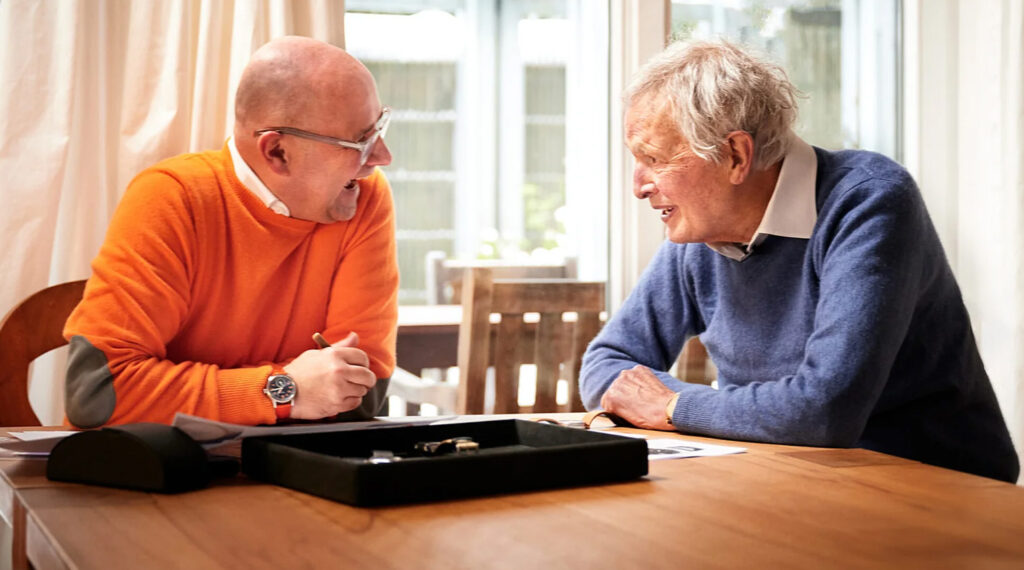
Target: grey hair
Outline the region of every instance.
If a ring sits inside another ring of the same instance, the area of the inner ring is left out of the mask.
[[[720,148],[729,133],[738,130],[745,131],[753,137],[755,152],[754,169],[764,169],[782,159],[788,150],[792,125],[796,119],[798,90],[794,87],[781,67],[724,40],[693,42],[675,42],[645,64],[632,79],[623,96],[625,108],[629,108],[648,95],[664,96],[683,136],[697,156],[717,163],[721,159]]]

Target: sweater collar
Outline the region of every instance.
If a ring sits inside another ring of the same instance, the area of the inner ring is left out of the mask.
[[[241,156],[238,150],[233,137],[229,137],[227,144],[236,176],[243,186],[257,197],[272,211],[283,216],[290,217],[290,210],[259,178]]]
[[[784,158],[779,177],[759,226],[746,244],[718,243],[708,244],[714,251],[737,261],[741,261],[750,255],[756,247],[769,235],[793,238],[810,239],[817,219],[816,192],[817,157],[812,147],[796,135],[792,133],[789,148]]]

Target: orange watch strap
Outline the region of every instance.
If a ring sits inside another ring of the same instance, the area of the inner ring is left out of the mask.
[[[291,413],[292,403],[281,404],[273,402],[276,419],[279,421],[290,419]],[[288,375],[286,371],[282,368],[274,365],[269,376],[280,375]]]

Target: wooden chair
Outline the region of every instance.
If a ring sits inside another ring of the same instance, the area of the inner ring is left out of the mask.
[[[485,402],[487,371],[490,364],[494,367],[494,413],[584,411],[578,392],[578,377],[583,352],[601,327],[600,316],[605,307],[605,288],[603,282],[582,282],[570,280],[495,280],[490,269],[475,268],[465,271],[463,283],[463,320],[460,328],[458,357],[459,375],[457,406],[458,413],[473,414],[487,413]],[[518,404],[520,364],[533,363],[536,367],[536,396],[534,405],[522,408]],[[569,403],[560,406],[555,399],[559,378],[567,380]],[[523,320],[526,313],[539,313],[535,328]],[[501,321],[492,328],[489,317],[493,313],[501,314]],[[576,313],[575,321],[562,319],[566,313]]]
[[[493,270],[486,268],[465,269],[462,288],[467,294],[463,296],[457,360],[459,375],[458,384],[422,376],[398,369],[392,377],[389,392],[407,403],[406,413],[412,413],[423,403],[435,404],[440,414],[461,414],[582,411],[577,382],[583,351],[601,327],[600,316],[605,307],[604,283],[557,279],[498,280],[493,278]],[[536,396],[534,406],[518,407],[519,373],[523,364],[534,364],[536,372]],[[569,398],[569,403],[557,404],[558,380],[565,380]],[[492,379],[493,407],[485,409],[488,379]],[[500,314],[500,322],[492,322],[492,314]],[[565,313],[575,313],[575,318],[562,319]]]
[[[460,304],[464,270],[472,268],[482,268],[491,269],[493,279],[577,279],[577,258],[569,257],[558,263],[511,264],[504,260],[460,260],[448,259],[446,252],[434,250],[427,253],[425,262],[426,270],[427,304],[432,305]],[[454,384],[446,381],[447,368],[430,368],[419,370],[409,370],[397,368],[392,375],[389,395],[398,396],[404,404],[404,415],[419,415],[420,402],[433,404],[441,414],[456,413]]]
[[[708,356],[706,349],[698,337],[692,337],[686,343],[678,358],[676,368],[676,376],[684,382],[711,385],[716,377],[716,371]]]
[[[85,281],[81,280],[55,285],[41,290],[28,297],[10,311],[0,323],[0,391],[3,395],[0,406],[0,426],[37,426],[41,423],[31,407],[28,396],[28,371],[30,363],[44,353],[67,344],[62,335],[63,328],[70,313],[82,298]]]
[[[544,263],[514,264],[504,260],[474,260],[468,261],[447,259],[444,251],[429,251],[426,257],[427,304],[459,304],[461,300],[461,287],[464,270],[471,268],[486,268],[491,270],[493,279],[577,279],[577,263],[575,257],[567,257],[559,263]]]

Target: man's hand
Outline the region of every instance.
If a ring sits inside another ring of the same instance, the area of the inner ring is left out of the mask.
[[[360,405],[363,397],[377,383],[376,375],[368,368],[369,362],[366,353],[358,348],[358,336],[353,331],[344,339],[326,348],[305,351],[283,369],[295,380],[297,393],[292,405],[291,419],[319,419],[352,410]]]
[[[675,429],[666,421],[666,406],[675,394],[666,386],[646,367],[638,365],[631,369],[622,371],[609,387],[602,397],[601,404],[602,408],[628,421],[636,427],[647,429],[665,430],[669,431]]]

